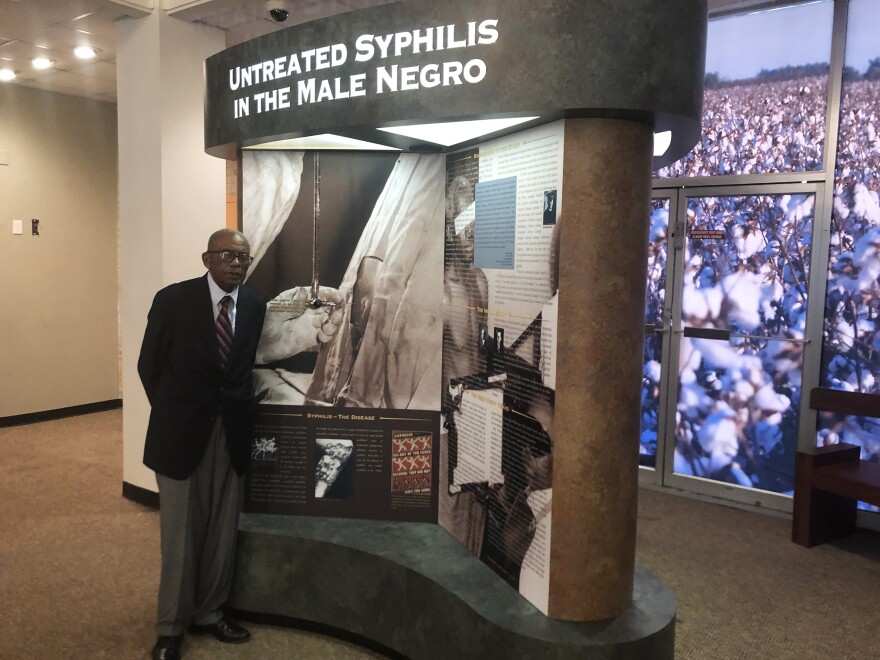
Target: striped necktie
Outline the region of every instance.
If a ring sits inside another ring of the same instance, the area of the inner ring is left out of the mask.
[[[232,302],[232,298],[227,295],[222,298],[220,302],[220,310],[216,322],[216,330],[220,359],[220,364],[223,369],[226,368],[233,339],[233,330],[228,311],[228,306]]]

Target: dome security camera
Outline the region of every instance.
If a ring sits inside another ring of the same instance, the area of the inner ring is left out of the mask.
[[[266,0],[266,9],[271,20],[277,23],[282,23],[286,21],[289,15],[289,4],[288,0]]]

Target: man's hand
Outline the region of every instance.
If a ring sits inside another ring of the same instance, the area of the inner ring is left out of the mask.
[[[310,292],[309,287],[295,287],[278,295],[268,304],[262,333],[257,350],[256,364],[266,364],[285,359],[329,341],[335,334],[344,316],[343,298],[338,290],[328,287],[319,287],[319,297],[323,304],[316,308],[309,306]]]

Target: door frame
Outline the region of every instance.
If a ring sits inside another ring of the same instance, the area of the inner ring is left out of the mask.
[[[818,363],[822,340],[821,313],[824,307],[827,260],[826,230],[818,219],[825,208],[825,186],[819,181],[795,183],[747,184],[717,186],[699,185],[669,188],[654,187],[651,199],[669,199],[670,227],[667,232],[668,239],[666,283],[657,446],[655,468],[645,467],[640,469],[639,482],[644,485],[673,489],[701,496],[783,512],[792,512],[792,496],[755,488],[751,488],[696,476],[677,474],[673,471],[675,444],[675,426],[679,381],[678,367],[683,329],[681,316],[684,263],[684,246],[689,199],[701,197],[730,197],[755,195],[813,194],[814,206],[808,283],[807,322],[804,340],[800,401],[792,403],[799,409],[798,446],[803,447],[811,435],[814,443],[816,420],[809,408],[809,385],[816,378],[808,374],[809,366]],[[818,313],[820,323],[814,323]]]

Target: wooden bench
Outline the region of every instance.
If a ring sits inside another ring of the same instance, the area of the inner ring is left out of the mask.
[[[792,538],[793,542],[809,547],[839,538],[853,532],[856,525],[857,501],[863,501],[880,506],[880,463],[860,461],[860,446],[841,443],[798,453],[796,459]],[[812,409],[880,418],[880,396],[817,388],[811,391],[810,405]]]

